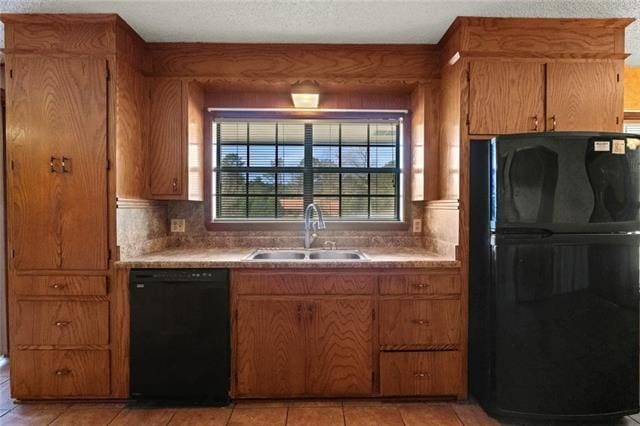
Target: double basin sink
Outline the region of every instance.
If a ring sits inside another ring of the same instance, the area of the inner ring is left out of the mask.
[[[251,255],[247,256],[249,260],[306,260],[310,261],[319,260],[368,260],[368,258],[365,254],[358,250],[270,250],[261,249],[254,251]]]

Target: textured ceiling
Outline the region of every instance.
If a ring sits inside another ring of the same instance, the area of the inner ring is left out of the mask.
[[[207,1],[172,0],[0,0],[0,12],[118,13],[147,41],[163,42],[169,41],[315,43],[436,43],[456,16],[577,17],[640,17],[640,0],[473,0],[459,1],[425,0],[214,0]],[[640,65],[640,21],[627,28],[627,51],[633,55],[626,61],[633,65]],[[0,34],[0,44],[4,45],[3,30]]]

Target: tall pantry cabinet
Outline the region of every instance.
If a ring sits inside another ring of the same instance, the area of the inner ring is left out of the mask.
[[[118,140],[122,94],[118,92],[120,80],[131,77],[115,70],[137,73],[135,66],[126,67],[116,66],[122,61],[135,63],[136,45],[143,42],[115,15],[2,15],[5,26],[6,56],[7,139],[6,144],[8,259],[8,307],[12,397],[20,399],[119,398],[128,396],[126,346],[120,337],[123,324],[122,312],[127,290],[118,288],[112,278],[112,254],[115,250],[114,232],[116,183],[114,161],[117,144],[135,143],[124,138]]]

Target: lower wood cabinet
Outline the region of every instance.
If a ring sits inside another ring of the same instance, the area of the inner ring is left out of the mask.
[[[459,394],[462,383],[462,374],[460,352],[456,351],[420,351],[418,352],[381,352],[380,357],[380,393],[384,396],[415,396],[426,395],[451,396]]]
[[[235,393],[240,396],[301,396],[305,395],[330,396],[366,395],[373,393],[373,337],[374,305],[371,297],[317,299],[306,297],[284,299],[277,297],[257,297],[239,297],[236,309],[236,384]]]
[[[109,350],[14,350],[11,356],[11,375],[12,397],[28,399],[35,397],[40,398],[89,397],[103,397],[109,395],[110,387]]]

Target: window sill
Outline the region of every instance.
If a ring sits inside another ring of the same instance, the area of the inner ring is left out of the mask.
[[[210,231],[302,231],[304,227],[303,221],[217,221],[205,223],[206,229]],[[331,231],[337,230],[344,231],[406,231],[410,228],[408,222],[382,221],[360,222],[348,222],[344,221],[340,222],[326,221],[326,230]]]

